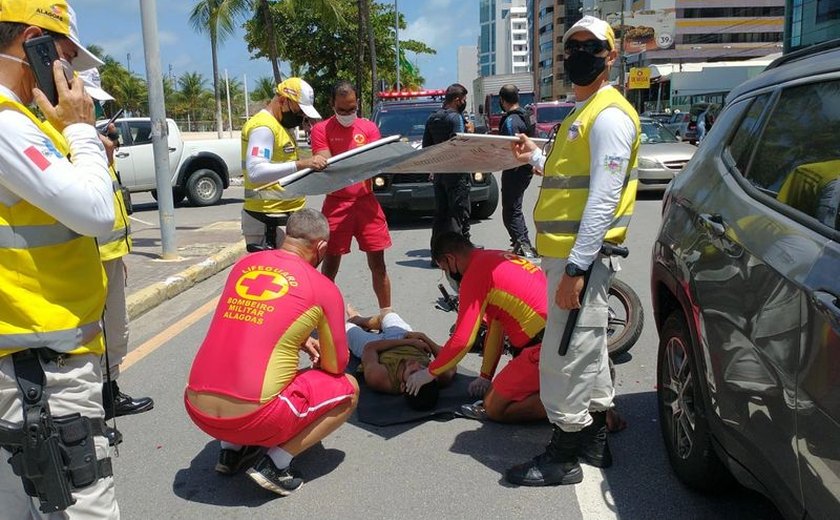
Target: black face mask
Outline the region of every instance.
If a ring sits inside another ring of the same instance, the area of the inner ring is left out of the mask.
[[[301,126],[304,120],[304,115],[301,113],[295,113],[290,111],[288,112],[283,112],[282,117],[280,122],[283,127],[289,129]]]
[[[574,51],[565,61],[565,68],[570,81],[574,84],[580,86],[586,86],[591,85],[606,68],[606,57],[599,57],[584,51]]]
[[[457,111],[460,113],[462,113],[465,111],[466,107],[466,102],[464,102],[457,107]]]

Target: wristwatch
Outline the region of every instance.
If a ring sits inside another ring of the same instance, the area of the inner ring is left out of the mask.
[[[565,275],[572,277],[577,277],[585,275],[586,271],[582,269],[573,263],[567,262],[565,266]]]

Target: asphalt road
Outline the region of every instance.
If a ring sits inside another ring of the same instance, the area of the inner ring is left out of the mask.
[[[298,493],[282,499],[256,486],[244,474],[225,478],[213,472],[219,445],[193,426],[183,409],[182,394],[191,361],[207,329],[213,304],[227,276],[227,270],[137,320],[131,326],[131,352],[120,385],[128,393],[153,396],[157,404],[153,412],[117,420],[126,439],[115,462],[117,492],[124,519],[168,518],[211,519],[221,518],[476,519],[506,518],[603,519],[707,519],[711,518],[776,519],[779,514],[767,500],[739,487],[722,496],[705,496],[689,491],[676,480],[666,460],[655,405],[655,359],[658,337],[650,319],[649,268],[651,246],[659,225],[660,199],[646,195],[638,203],[628,242],[632,252],[618,276],[639,292],[647,319],[641,339],[618,366],[617,406],[630,425],[626,431],[610,436],[616,464],[605,472],[586,467],[583,485],[552,488],[515,488],[503,482],[502,471],[541,452],[551,433],[548,424],[521,426],[486,424],[464,419],[376,429],[353,419],[321,444],[298,457],[294,464],[308,482]],[[429,219],[406,219],[392,227],[393,248],[387,253],[396,309],[415,327],[442,343],[455,315],[435,309],[442,272],[429,268]],[[337,280],[347,300],[365,313],[377,310],[363,254],[354,253],[345,258]],[[508,242],[498,211],[492,219],[474,224],[474,241],[488,248],[505,248]],[[179,208],[175,219],[238,220],[239,205],[231,203],[211,209]],[[481,363],[476,354],[469,354],[461,367],[475,372]],[[527,194],[525,207],[532,208],[536,197],[535,184]],[[231,188],[225,198],[241,198],[241,188]],[[320,208],[320,198],[312,198],[311,205]]]

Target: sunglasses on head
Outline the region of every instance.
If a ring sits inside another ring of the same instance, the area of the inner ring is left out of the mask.
[[[582,51],[594,55],[599,53],[606,49],[606,43],[597,39],[592,40],[586,40],[582,41],[574,40],[569,40],[565,43],[564,48],[566,54],[570,54],[577,51]]]

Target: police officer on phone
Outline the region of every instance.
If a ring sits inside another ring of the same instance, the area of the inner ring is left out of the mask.
[[[637,183],[634,173],[641,135],[639,118],[633,107],[609,82],[609,70],[618,58],[613,31],[608,22],[586,15],[563,35],[566,71],[574,86],[576,106],[557,131],[550,150],[545,153],[523,134],[514,147],[515,156],[542,169],[544,177],[534,215],[537,232],[537,252],[543,257],[541,265],[548,279],[548,315],[540,358],[540,395],[553,429],[553,436],[544,453],[507,471],[506,480],[517,485],[540,486],[578,483],[584,478],[578,460],[600,468],[610,467],[612,456],[607,443],[607,413],[613,406],[614,389],[610,375],[606,331],[608,316],[607,296],[611,280],[617,267],[615,259],[602,252],[624,241],[634,206]],[[566,340],[567,321],[571,326]]]
[[[0,0],[0,317],[0,501],[3,518],[40,518],[39,510],[53,518],[119,518],[107,441],[104,435],[100,357],[104,350],[100,320],[105,300],[106,281],[94,236],[107,233],[115,223],[113,194],[104,147],[93,125],[93,106],[79,77],[68,82],[60,61],[51,65],[59,103],[54,106],[36,85],[33,70],[41,65],[28,60],[23,43],[47,35],[54,40],[38,40],[40,45],[55,45],[58,56],[82,70],[101,65],[78,41],[74,12],[64,0]],[[27,107],[35,102],[49,123],[43,122]]]

